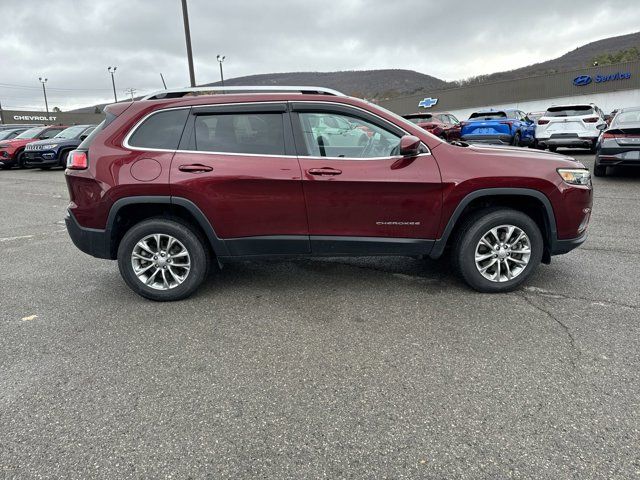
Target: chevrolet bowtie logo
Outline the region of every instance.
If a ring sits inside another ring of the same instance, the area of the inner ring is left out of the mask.
[[[419,102],[418,105],[419,107],[428,108],[429,108],[437,104],[438,100],[439,99],[435,98],[428,97]]]

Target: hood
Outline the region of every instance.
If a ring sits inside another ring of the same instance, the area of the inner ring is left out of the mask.
[[[79,145],[82,142],[78,139],[74,139],[51,138],[49,139],[40,140],[34,141],[29,143],[30,146],[34,146],[45,145],[55,144],[59,146]]]
[[[516,160],[533,161],[537,162],[546,161],[554,162],[556,168],[585,168],[581,162],[569,156],[536,149],[508,146],[489,145],[477,144],[472,144],[462,148],[476,155],[486,155],[495,158],[503,157],[505,161],[512,161]]]
[[[36,140],[32,139],[21,139],[13,138],[15,139],[4,140],[0,140],[0,145],[5,145],[11,147],[21,146],[32,142]]]

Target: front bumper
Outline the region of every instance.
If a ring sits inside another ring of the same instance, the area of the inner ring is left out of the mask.
[[[482,143],[504,145],[510,145],[513,140],[513,136],[509,134],[496,134],[494,135],[464,135],[460,137],[462,141],[473,143]]]
[[[59,159],[57,153],[53,151],[25,151],[23,155],[24,161],[26,165],[35,167],[42,166],[59,166]]]
[[[580,236],[570,239],[557,239],[552,242],[550,250],[551,255],[560,255],[565,254],[582,245],[586,241],[588,234],[585,230]]]
[[[110,236],[106,230],[93,229],[80,226],[71,212],[67,211],[65,222],[68,233],[75,246],[85,253],[98,258],[108,259],[112,259],[110,244]]]

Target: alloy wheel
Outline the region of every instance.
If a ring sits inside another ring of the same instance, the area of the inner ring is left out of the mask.
[[[135,244],[131,256],[131,265],[136,276],[144,285],[157,290],[169,290],[177,287],[185,281],[191,269],[191,257],[184,244],[174,237],[166,234],[153,234],[144,237]]]
[[[483,277],[493,282],[507,282],[517,277],[524,271],[528,264],[531,256],[531,243],[529,238],[523,230],[513,225],[502,225],[489,229],[480,239],[475,250],[475,263],[478,270]]]

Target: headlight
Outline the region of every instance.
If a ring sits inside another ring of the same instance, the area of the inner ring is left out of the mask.
[[[43,146],[43,149],[53,149],[57,147],[59,145],[57,144],[51,144]]]
[[[557,169],[559,174],[566,183],[573,185],[583,185],[587,186],[591,185],[591,175],[588,169]]]

